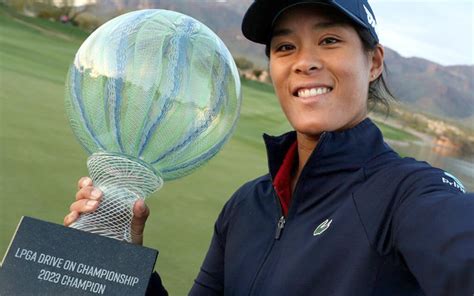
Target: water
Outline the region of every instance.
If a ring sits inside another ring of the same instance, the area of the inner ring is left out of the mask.
[[[456,176],[463,184],[467,191],[474,192],[474,156],[465,157],[445,156],[445,155],[450,153],[444,153],[436,146],[419,143],[407,143],[387,141],[388,144],[401,155],[414,158],[421,161],[426,161],[431,165],[442,169]]]

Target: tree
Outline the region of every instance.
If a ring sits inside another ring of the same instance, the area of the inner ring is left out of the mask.
[[[240,70],[245,70],[252,69],[254,65],[253,64],[252,62],[247,59],[243,57],[238,57],[234,58],[234,59],[237,66]]]
[[[66,15],[69,19],[69,21],[73,24],[77,24],[76,18],[80,15],[88,11],[92,5],[94,5],[95,1],[91,0],[87,0],[83,2],[86,3],[80,7],[79,8],[76,4],[76,0],[61,0],[60,4],[59,4],[61,12],[62,15]]]
[[[259,69],[255,69],[252,71],[256,78],[259,78],[260,76],[261,74],[262,76],[263,70]]]
[[[33,5],[34,7],[35,0],[3,0],[2,2],[9,6],[13,8],[17,11],[21,13],[24,13],[29,10],[32,10]]]

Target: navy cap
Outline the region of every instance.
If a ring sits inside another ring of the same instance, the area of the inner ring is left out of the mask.
[[[375,30],[376,24],[376,20],[373,12],[367,0],[278,0],[255,0],[247,11],[243,19],[242,26],[242,32],[246,38],[254,42],[264,44],[268,41],[274,23],[277,17],[287,9],[294,6],[302,4],[320,4],[327,5],[334,8],[340,12],[358,25],[368,30],[376,43],[380,42]]]

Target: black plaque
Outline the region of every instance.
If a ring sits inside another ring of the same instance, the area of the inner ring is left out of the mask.
[[[4,296],[11,295],[144,295],[159,251],[97,235],[28,217],[23,216],[3,260],[0,272],[0,295]]]

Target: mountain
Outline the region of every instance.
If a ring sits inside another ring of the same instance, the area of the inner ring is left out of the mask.
[[[468,119],[474,115],[474,66],[443,66],[433,62],[420,58],[413,57],[409,58],[403,57],[396,52],[387,48],[386,51],[386,62],[388,70],[388,82],[390,87],[393,91],[395,96],[403,102],[418,108],[420,110],[437,115],[447,117],[451,119],[459,120]]]
[[[414,57],[410,58],[403,57],[394,50],[386,48],[386,63],[388,70],[388,83],[395,96],[402,102],[419,110],[460,122],[467,126],[474,126],[474,66],[443,66],[428,60]],[[254,0],[140,0],[136,1],[128,0],[102,0],[97,2],[97,10],[105,17],[109,18],[117,15],[117,11],[122,12],[139,8],[157,8],[175,10],[191,16],[204,23],[212,29],[226,44],[234,56],[243,56],[251,60],[257,67],[266,68],[268,63],[264,53],[264,47],[247,41],[243,36],[240,29],[242,18],[247,8]],[[104,15],[104,10],[109,13]]]

